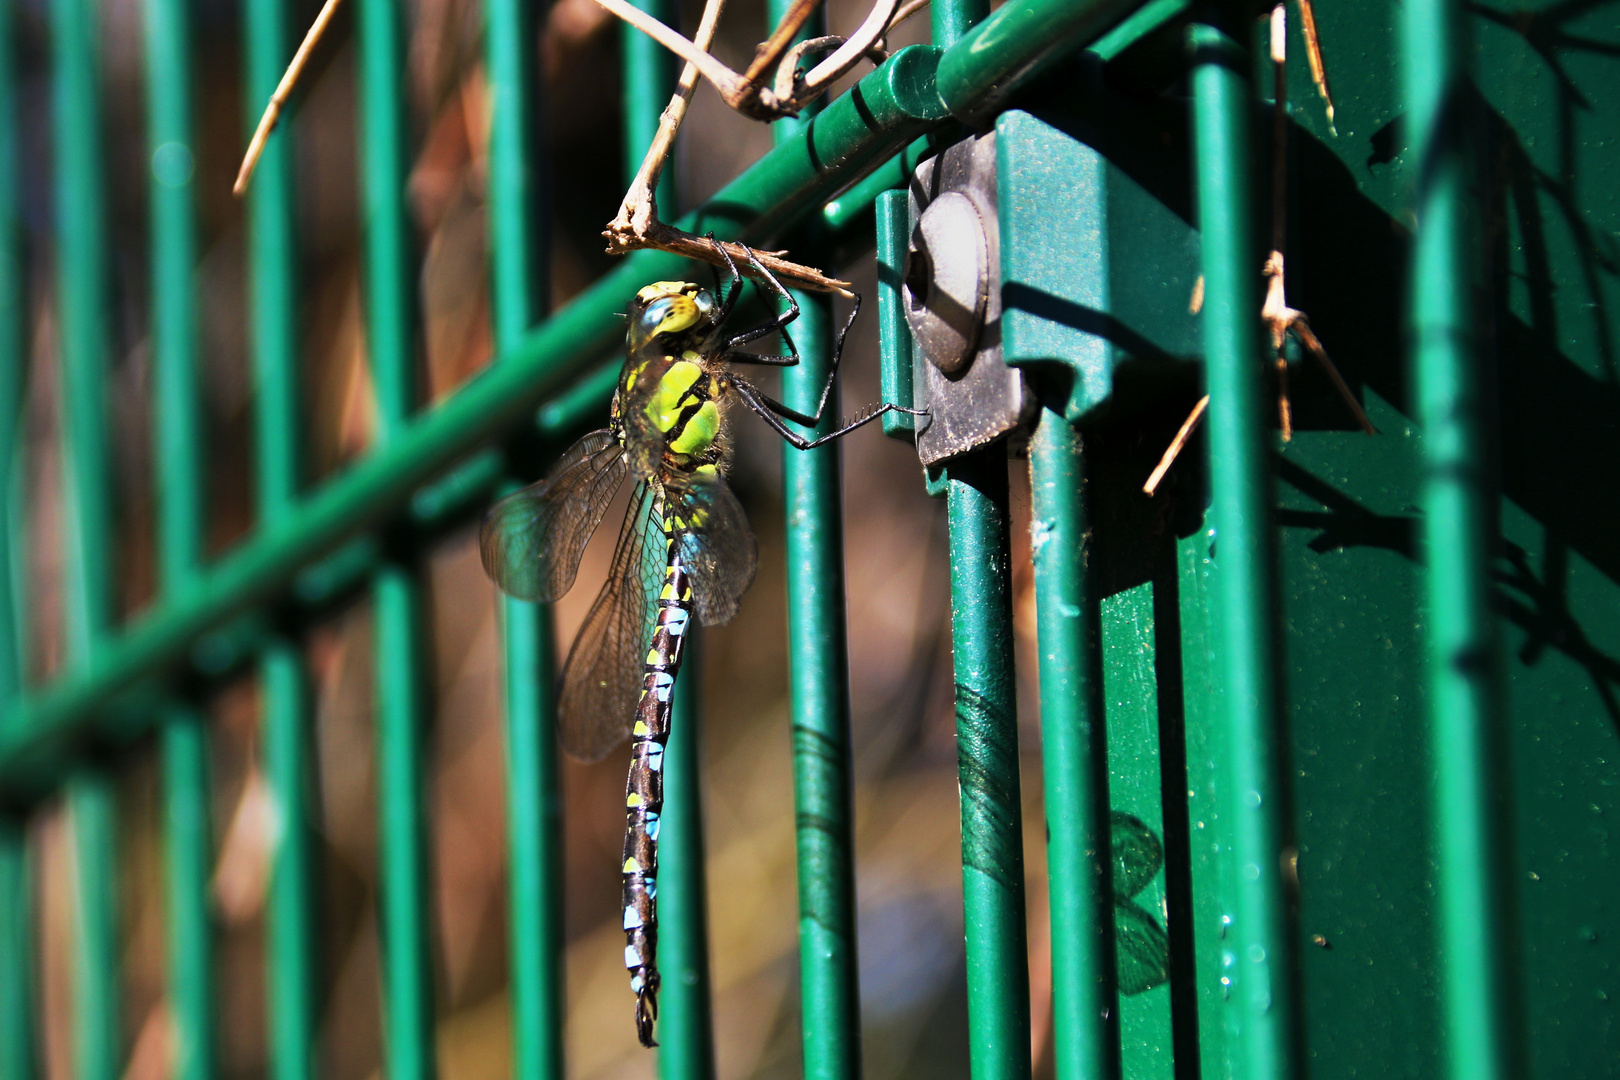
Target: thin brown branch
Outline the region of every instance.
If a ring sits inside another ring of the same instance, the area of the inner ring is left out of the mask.
[[[858,30],[799,82],[794,80],[795,93],[785,100],[766,84],[767,73],[783,63],[794,36],[819,0],[796,0],[769,39],[760,45],[745,74],[736,73],[694,42],[624,0],[594,0],[597,4],[650,36],[690,64],[712,83],[727,105],[755,119],[770,121],[783,116],[792,116],[875,47],[894,20],[900,0],[878,0]]]
[[[791,7],[786,11],[768,39],[756,47],[755,57],[743,74],[742,79],[751,84],[763,85],[764,77],[778,67],[784,54],[792,47],[793,41],[821,0],[795,0]]]
[[[1291,437],[1291,409],[1287,406],[1286,363],[1283,353],[1287,336],[1291,334],[1320,363],[1344,401],[1366,433],[1376,435],[1376,430],[1325,349],[1310,327],[1307,314],[1287,306],[1283,256],[1275,250],[1265,266],[1269,280],[1262,318],[1271,334],[1271,343],[1280,381],[1280,417],[1285,442]]]
[[[1209,404],[1209,396],[1205,395],[1195,405],[1162,456],[1160,461],[1144,485],[1143,492],[1150,496],[1155,495],[1157,488],[1200,423]]]
[[[240,197],[245,191],[268,139],[276,126],[284,106],[316,46],[343,0],[326,0],[272,95],[262,115],[246,152],[233,186],[233,194]]]
[[[727,267],[727,255],[740,272],[757,280],[765,280],[754,260],[787,285],[813,291],[831,293],[848,298],[854,297],[850,282],[829,277],[817,269],[789,261],[780,256],[784,253],[762,251],[731,242],[718,242],[654,221],[642,237],[631,238],[625,250],[652,248],[667,251],[722,267]]]
[[[1319,361],[1337,390],[1365,432],[1370,435],[1378,432],[1345,382],[1341,374],[1312,330],[1304,313],[1295,311],[1290,326],[1290,331],[1313,357]]]
[[[1275,361],[1275,366],[1278,388],[1278,415],[1281,440],[1285,443],[1291,441],[1293,431],[1291,401],[1288,382],[1289,367],[1286,357],[1279,353]]]
[[[1325,104],[1326,115],[1330,130],[1334,129],[1335,108],[1329,87],[1324,58],[1317,30],[1312,0],[1299,0],[1302,30],[1307,50],[1307,57],[1313,81]]]
[[[931,0],[907,0],[896,13],[889,25],[890,31],[930,4]]]
[[[878,0],[862,24],[845,42],[840,48],[810,71],[805,77],[802,87],[795,96],[794,103],[799,106],[816,96],[860,61],[867,51],[883,38],[894,21],[900,0]]]
[[[692,65],[719,90],[723,98],[729,100],[742,92],[741,77],[705,50],[655,18],[624,0],[595,0],[600,6],[646,34]]]
[[[657,219],[656,189],[700,76],[697,66],[689,62],[685,66],[679,78],[676,90],[660,117],[658,129],[622,202],[619,211],[604,233],[609,240],[608,253],[621,254],[633,248],[626,243],[643,235]],[[713,40],[726,0],[708,0],[693,44],[706,52]]]
[[[1283,255],[1275,249],[1266,263],[1264,272],[1268,278],[1267,292],[1262,311],[1262,319],[1270,333],[1270,345],[1278,383],[1278,418],[1283,442],[1289,442],[1292,436],[1291,405],[1289,397],[1287,360],[1284,351],[1288,326],[1294,313],[1286,305],[1285,281]]]

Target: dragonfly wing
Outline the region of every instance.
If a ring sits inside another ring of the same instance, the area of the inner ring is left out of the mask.
[[[483,523],[480,536],[481,557],[487,573],[503,591],[519,599],[550,602],[565,594],[573,583],[583,551],[626,474],[627,464],[622,449],[610,430],[604,429],[585,435],[558,460],[544,480],[510,495],[493,505]]]
[[[641,688],[644,660],[650,640],[653,598],[664,574],[666,556],[662,531],[656,526],[654,486],[642,482],[636,488],[619,537],[608,578],[574,640],[563,669],[559,713],[559,733],[565,750],[583,761],[600,760],[628,734]]]
[[[725,624],[736,614],[742,596],[753,581],[757,566],[757,546],[741,505],[717,468],[703,468],[687,479],[679,491],[670,491],[668,512],[678,538],[678,549],[692,576],[697,616],[701,624],[711,626]]]

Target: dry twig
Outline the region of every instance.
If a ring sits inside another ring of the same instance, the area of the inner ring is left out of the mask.
[[[817,269],[789,261],[781,257],[783,252],[762,251],[731,242],[718,242],[708,237],[700,237],[654,220],[650,225],[645,236],[635,241],[628,250],[645,247],[660,249],[722,267],[729,265],[719,249],[723,248],[735,266],[745,275],[760,280],[765,280],[750,260],[750,255],[785,284],[812,291],[832,293],[847,298],[853,298],[849,282],[829,277]]]
[[[697,66],[689,61],[680,75],[675,93],[661,115],[658,129],[638,171],[623,199],[619,211],[604,233],[608,240],[608,254],[623,254],[639,246],[657,219],[656,188],[695,89],[699,75]],[[700,22],[696,43],[706,51],[714,37],[726,0],[708,0]]]
[[[658,130],[615,216],[604,231],[609,254],[623,254],[642,248],[657,248],[720,265],[726,263],[711,241],[660,222],[656,200],[656,187],[700,76],[711,80],[728,103],[746,113],[768,119],[792,113],[850,67],[897,21],[898,0],[880,0],[854,38],[825,37],[789,46],[820,0],[799,0],[785,14],[770,38],[757,48],[754,60],[740,76],[707,53],[726,0],[708,0],[695,41],[691,41],[621,0],[596,0],[601,6],[645,32],[687,61],[675,92],[661,116]],[[810,290],[850,296],[849,283],[829,277],[817,269],[781,259],[780,253],[756,252],[761,262],[783,281]],[[806,75],[799,75],[798,66],[805,56],[831,50],[834,54]],[[746,268],[750,265],[741,245],[725,244],[735,263]],[[763,77],[774,68],[777,72],[775,86],[767,90]],[[913,12],[928,0],[912,0]]]
[[[1300,8],[1301,26],[1307,52],[1307,59],[1314,83],[1325,103],[1325,110],[1330,130],[1336,134],[1334,127],[1335,108],[1329,87],[1325,64],[1316,25],[1314,9],[1312,0],[1298,0]]]
[[[1162,480],[1200,423],[1209,403],[1209,397],[1206,393],[1195,405],[1162,456],[1160,461],[1144,485],[1143,490],[1146,495],[1153,496]]]
[[[779,94],[782,83],[780,77],[769,87],[765,76],[783,64],[793,39],[819,0],[796,0],[769,39],[757,48],[755,58],[744,73],[736,73],[697,44],[624,0],[595,0],[598,4],[674,52],[713,84],[727,105],[753,118],[767,120],[794,115],[864,57],[885,36],[896,15],[900,0],[878,0],[858,30],[800,79],[790,76],[791,92]]]
[[[246,152],[233,187],[233,194],[241,196],[245,191],[268,138],[275,128],[285,104],[315,48],[343,0],[326,0],[282,77],[262,115]]]

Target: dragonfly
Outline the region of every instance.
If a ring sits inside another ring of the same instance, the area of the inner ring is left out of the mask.
[[[692,622],[712,627],[731,620],[755,574],[758,553],[744,511],[725,478],[730,456],[725,412],[735,402],[753,412],[796,449],[809,450],[841,437],[891,411],[914,412],[888,402],[872,408],[824,436],[806,437],[786,424],[818,425],[830,399],[844,343],[860,302],[836,338],[827,379],[815,414],[800,413],[774,399],[730,368],[734,364],[792,366],[800,360],[787,329],[800,310],[780,281],[745,247],[750,268],[779,301],[780,313],[766,323],[734,334],[726,329],[743,289],[743,276],[725,249],[716,243],[730,278],[712,291],[687,281],[658,281],[641,288],[630,305],[625,360],[616,386],[607,427],[585,435],[558,459],[544,479],[495,503],[483,523],[479,541],[484,568],[500,589],[519,599],[549,603],[569,592],[585,547],[625,480],[635,483],[605,581],[571,647],[561,678],[557,728],[565,751],[584,762],[602,759],[628,735],[632,741],[622,868],[625,951],[640,1043],[652,1048],[657,1013],[656,918],[657,841],[663,801],[663,757],[669,735],[673,692]],[[746,347],[780,330],[786,354],[756,353]]]

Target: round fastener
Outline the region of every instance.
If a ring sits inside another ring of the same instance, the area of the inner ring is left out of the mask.
[[[953,190],[940,195],[924,209],[911,237],[903,288],[904,309],[909,326],[929,361],[947,375],[964,370],[973,357],[988,300],[989,265],[988,242],[982,218],[970,197]]]

